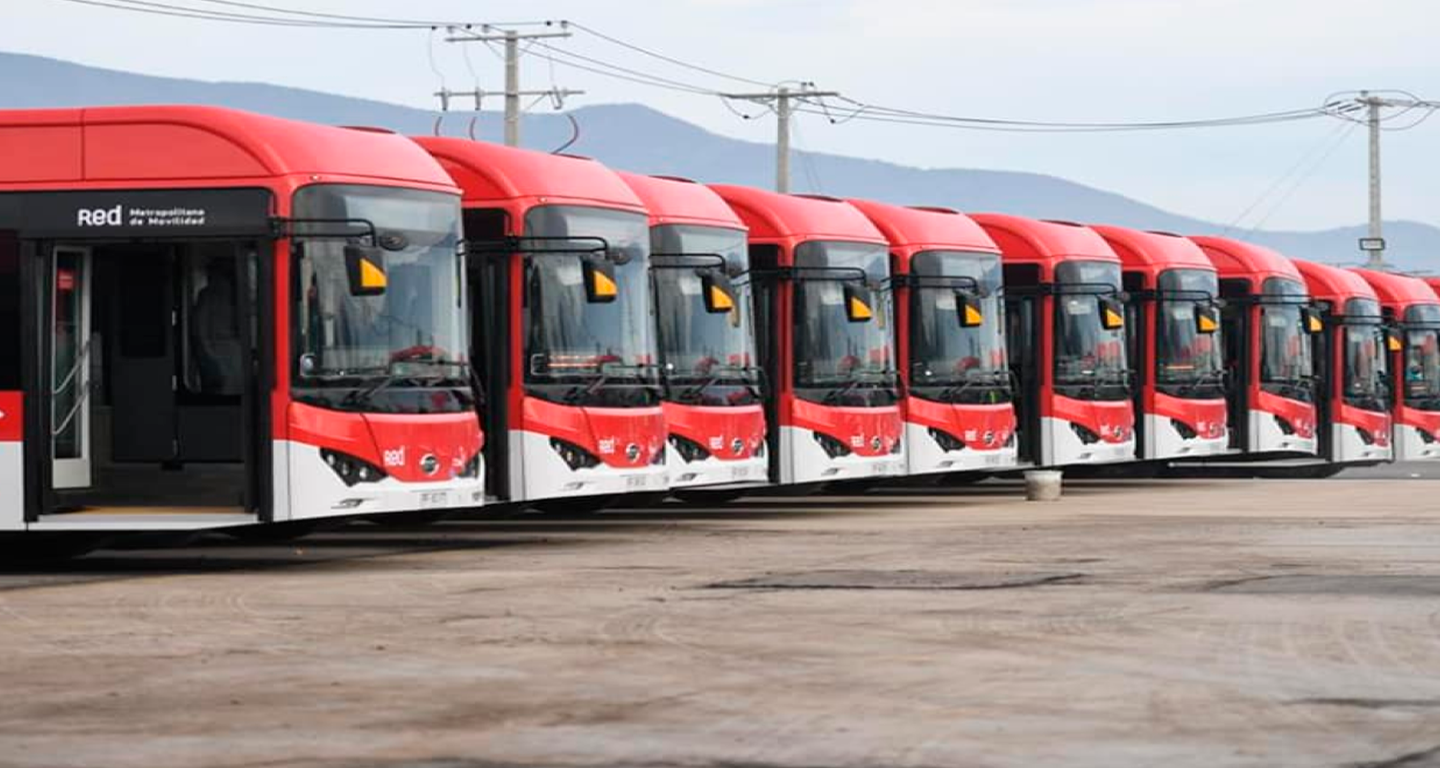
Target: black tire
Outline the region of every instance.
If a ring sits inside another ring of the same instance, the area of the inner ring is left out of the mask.
[[[671,495],[678,500],[689,505],[706,507],[723,505],[741,498],[746,493],[746,489],[704,490],[699,488],[692,490],[674,490]]]

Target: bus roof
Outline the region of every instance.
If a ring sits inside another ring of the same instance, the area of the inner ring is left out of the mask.
[[[1365,279],[1376,293],[1383,305],[1400,313],[1410,306],[1430,304],[1440,304],[1440,297],[1436,296],[1434,289],[1423,279],[1415,277],[1352,267],[1351,271]]]
[[[649,213],[651,226],[670,224],[685,224],[743,229],[745,225],[725,201],[711,189],[696,182],[679,178],[650,176],[621,171],[615,171],[642,201]]]
[[[1306,281],[1308,293],[1315,299],[1332,301],[1338,303],[1355,298],[1378,300],[1376,292],[1363,277],[1350,270],[1330,265],[1299,259],[1291,259]]]
[[[991,213],[971,214],[972,219],[983,228],[1001,250],[1005,261],[1053,264],[1064,261],[1080,259],[1118,262],[1119,258],[1104,240],[1092,229],[1076,223],[1040,220],[1005,214]]]
[[[861,212],[843,200],[814,196],[783,194],[746,186],[713,184],[708,187],[718,193],[749,228],[751,242],[790,241],[792,245],[806,240],[843,240],[884,244],[886,239]]]
[[[298,175],[329,175],[356,181],[417,184],[454,190],[455,184],[436,163],[402,136],[382,131],[333,127],[208,106],[127,106],[44,110],[0,110],[0,144],[5,160],[0,165],[0,186],[12,188],[70,188],[90,182],[112,184],[119,182],[172,187],[190,181],[226,179],[232,181]]]
[[[1301,274],[1289,258],[1271,249],[1238,240],[1214,236],[1190,236],[1189,239],[1196,243],[1213,263],[1222,278],[1250,278],[1255,289],[1266,277],[1280,277],[1303,282]]]
[[[464,202],[468,207],[483,207],[504,202],[522,202],[525,208],[545,204],[584,205],[642,211],[644,206],[638,197],[613,170],[592,159],[546,153],[465,139],[441,137],[414,137],[413,141],[433,155],[462,189]]]
[[[1184,237],[1168,233],[1144,231],[1111,225],[1094,225],[1090,227],[1107,242],[1119,257],[1125,269],[1144,272],[1152,282],[1162,272],[1172,269],[1198,269],[1215,273],[1215,266],[1198,245]]]
[[[967,216],[956,211],[940,208],[898,206],[868,200],[850,199],[848,203],[862,212],[887,239],[892,247],[900,250],[901,261],[906,261],[914,253],[926,250],[956,250],[998,253],[999,249],[982,228]]]

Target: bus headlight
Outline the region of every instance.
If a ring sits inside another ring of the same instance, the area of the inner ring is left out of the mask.
[[[1282,433],[1288,436],[1296,434],[1296,430],[1290,421],[1278,415],[1272,415],[1278,427]]]
[[[1198,435],[1197,431],[1184,422],[1171,417],[1170,421],[1174,429],[1178,432],[1182,439],[1189,440],[1195,439]]]
[[[1101,438],[1097,433],[1085,426],[1075,422],[1069,422],[1071,429],[1077,436],[1084,445],[1091,445],[1100,442]]]
[[[352,487],[359,483],[366,482],[377,482],[387,477],[387,473],[369,462],[341,452],[322,448],[320,454],[322,459],[342,481],[348,487]]]
[[[964,442],[947,432],[930,426],[928,433],[935,441],[943,451],[948,452],[964,450],[965,446]]]
[[[850,448],[841,441],[827,434],[817,431],[812,433],[816,442],[820,445],[829,458],[836,458],[850,455],[852,452]]]
[[[595,467],[600,464],[600,459],[585,449],[568,441],[553,437],[549,439],[551,446],[572,471]]]
[[[457,475],[460,478],[474,478],[479,476],[482,457],[482,453],[478,450],[463,466]]]
[[[688,463],[705,460],[712,455],[706,448],[695,441],[678,434],[670,433],[669,442],[683,460]]]

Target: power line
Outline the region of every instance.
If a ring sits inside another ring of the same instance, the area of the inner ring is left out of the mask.
[[[602,33],[597,30],[573,21],[565,21],[569,26],[616,45],[668,63],[721,78],[763,87],[769,87],[774,84],[730,74],[674,58]]]
[[[431,25],[314,21],[303,19],[222,12],[187,6],[141,0],[115,0],[108,2],[101,0],[60,0],[69,3],[159,16],[255,25],[323,29],[423,29]]]

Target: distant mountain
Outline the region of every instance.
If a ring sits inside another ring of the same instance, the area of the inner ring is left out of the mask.
[[[0,53],[0,108],[24,108],[156,103],[211,104],[330,124],[379,126],[410,134],[431,134],[437,123],[437,113],[387,103],[265,84],[214,82],[146,76],[79,65],[42,57]],[[1109,223],[1181,233],[1216,233],[1223,226],[1162,210],[1127,197],[1042,174],[976,169],[921,169],[872,160],[809,152],[806,157],[831,195],[868,197],[893,203],[942,205],[970,211],[994,210],[1038,217]],[[587,106],[570,112],[579,128],[578,138],[567,151],[592,156],[616,168],[689,177],[709,181],[768,186],[772,179],[773,149],[768,145],[726,138],[638,104]],[[1294,256],[1328,262],[1357,261],[1356,240],[1364,234],[1363,225],[1310,232],[1262,231],[1246,237]],[[1395,221],[1386,223],[1389,261],[1404,269],[1428,269],[1440,253],[1440,228],[1416,222]],[[525,117],[527,145],[554,149],[572,138],[572,123],[562,114],[536,114]],[[479,139],[499,140],[499,115],[483,113],[475,124]],[[445,134],[465,135],[471,126],[468,114],[451,113],[440,123]]]

